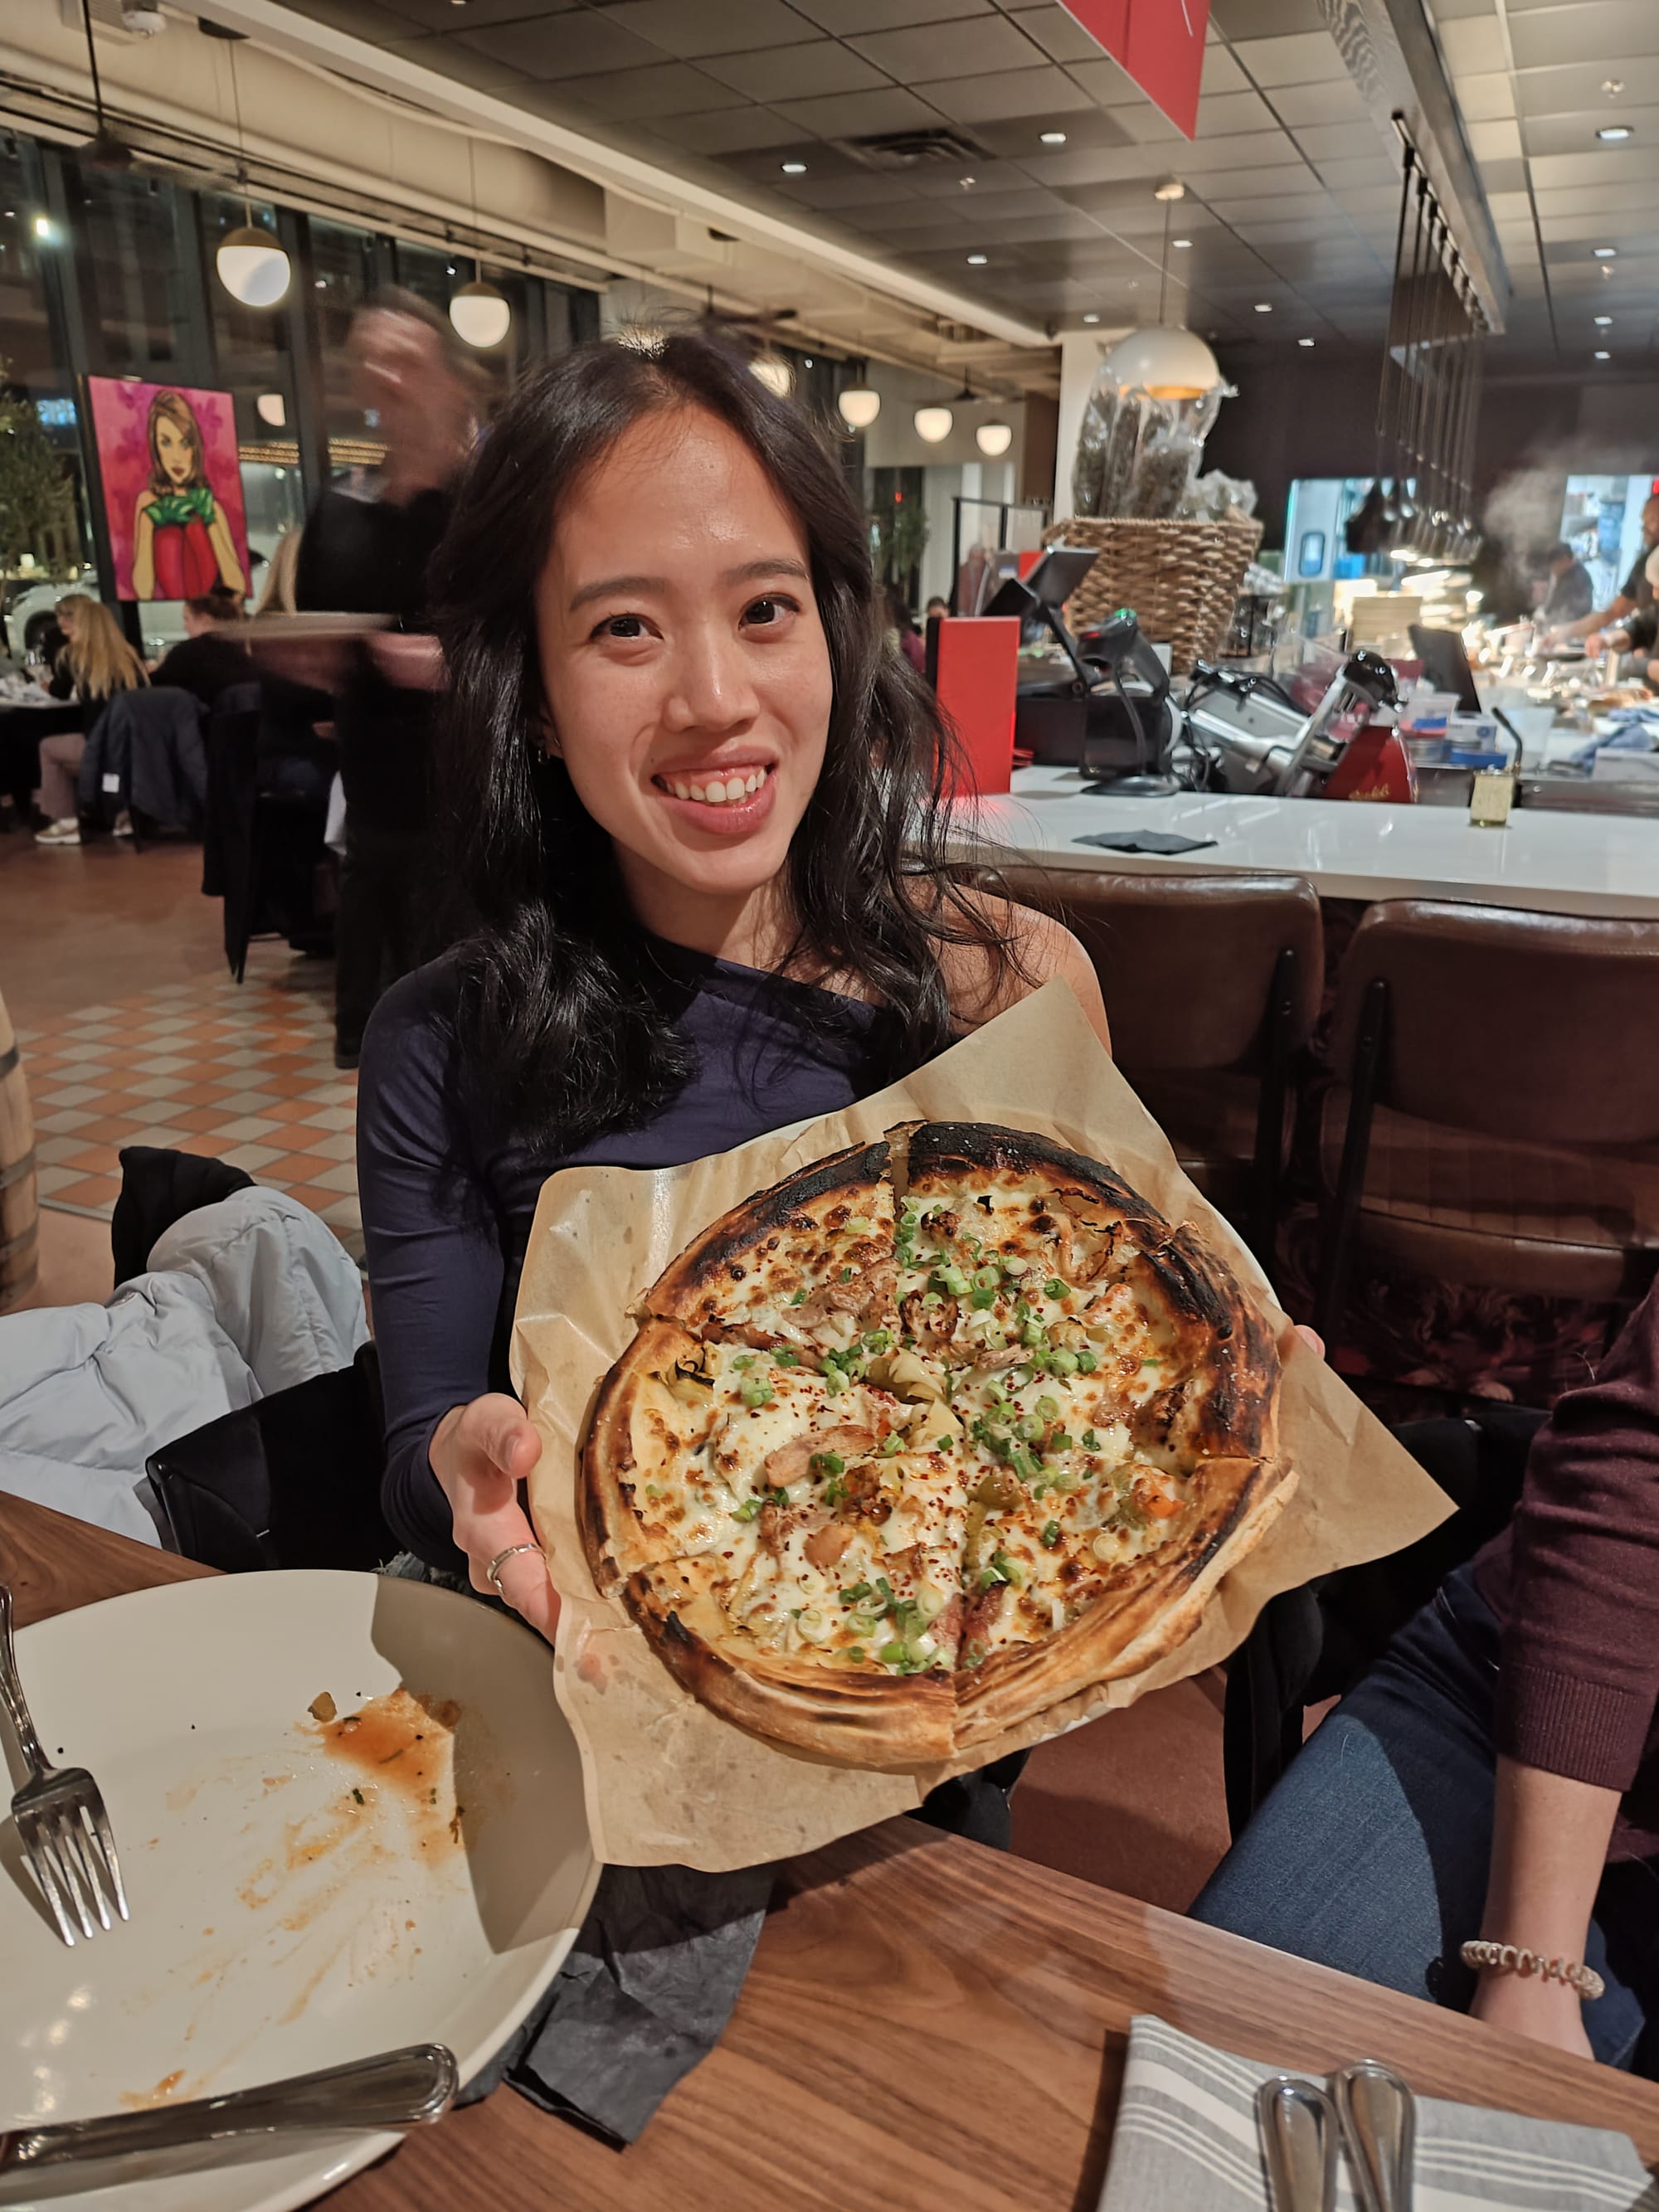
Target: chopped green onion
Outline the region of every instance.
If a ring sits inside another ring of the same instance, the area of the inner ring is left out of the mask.
[[[1088,1451],[1094,1451],[1099,1449],[1100,1440],[1095,1430],[1090,1427],[1084,1431],[1081,1441],[1084,1449]]]
[[[862,1647],[855,1645],[850,1648],[848,1655],[850,1660],[858,1664],[864,1664],[867,1655]]]
[[[733,1369],[738,1371],[744,1371],[752,1368],[755,1363],[755,1356],[751,1353],[735,1358],[732,1363]]]
[[[1022,1417],[1016,1425],[1016,1433],[1023,1442],[1034,1443],[1041,1439],[1044,1433],[1046,1424],[1043,1419],[1036,1414]]]
[[[860,1636],[867,1636],[874,1633],[879,1624],[879,1615],[863,1610],[856,1610],[848,1614],[848,1625],[853,1632]]]
[[[1051,1299],[1060,1299],[1068,1294],[1068,1286],[1058,1277],[1050,1278],[1044,1286],[1045,1295]]]
[[[792,1306],[798,1307],[805,1303],[808,1294],[805,1288],[796,1290],[791,1297],[789,1303]]]
[[[1041,1534],[1041,1541],[1045,1548],[1054,1549],[1058,1546],[1060,1536],[1060,1525],[1057,1520],[1050,1519],[1044,1526]]]
[[[970,1307],[976,1310],[988,1310],[994,1308],[997,1294],[994,1289],[985,1287],[975,1287],[971,1292],[969,1297]]]
[[[994,1290],[1000,1287],[1002,1279],[1001,1269],[993,1264],[978,1267],[973,1279],[977,1288]]]
[[[842,1457],[833,1452],[823,1452],[811,1455],[809,1460],[809,1468],[815,1475],[840,1475],[845,1472],[846,1462]]]
[[[1038,1397],[1036,1402],[1036,1413],[1047,1422],[1057,1421],[1060,1417],[1062,1409],[1060,1403],[1051,1395],[1044,1395]]]
[[[1021,1586],[1023,1578],[1018,1568],[1003,1550],[999,1549],[993,1553],[992,1565],[998,1571],[1000,1579],[1017,1588]]]
[[[1036,1478],[1042,1464],[1035,1454],[1024,1445],[1014,1447],[1008,1455],[1009,1463],[1018,1476],[1028,1481]]]
[[[1068,1432],[1062,1430],[1054,1430],[1048,1439],[1047,1449],[1051,1452],[1060,1452],[1073,1448],[1074,1441]]]
[[[1005,1394],[998,1384],[992,1382],[987,1386],[986,1395],[987,1402],[994,1407],[1005,1407],[1007,1401]]]
[[[1078,1355],[1066,1348],[1061,1347],[1050,1352],[1048,1358],[1049,1371],[1057,1376],[1066,1377],[1078,1371],[1079,1363]]]
[[[864,1347],[871,1352],[878,1354],[891,1349],[893,1340],[891,1332],[884,1328],[866,1334],[863,1339]]]
[[[854,1270],[850,1267],[842,1267],[840,1274],[840,1280],[845,1282],[854,1279]]]
[[[846,1485],[837,1477],[832,1477],[826,1482],[822,1494],[824,1502],[834,1504],[843,1501],[849,1495]]]
[[[741,1386],[739,1395],[744,1406],[751,1409],[757,1409],[774,1403],[774,1393],[769,1384],[761,1381],[749,1380]]]
[[[1086,1374],[1091,1374],[1097,1370],[1098,1361],[1093,1352],[1085,1348],[1078,1350],[1074,1354],[1079,1371]]]
[[[841,1589],[839,1593],[840,1601],[845,1606],[855,1605],[874,1594],[871,1584],[866,1581],[861,1581],[857,1584]]]
[[[971,1287],[969,1279],[958,1264],[948,1261],[936,1271],[936,1279],[941,1287],[952,1297],[958,1297],[967,1296]]]
[[[750,1498],[736,1509],[735,1518],[740,1522],[751,1522],[757,1517],[762,1509],[763,1501],[758,1496]]]
[[[799,1353],[793,1349],[782,1348],[774,1352],[772,1356],[775,1364],[787,1368],[793,1368],[799,1364]]]
[[[1047,1331],[1036,1321],[1030,1321],[1025,1323],[1021,1332],[1021,1343],[1027,1347],[1034,1349],[1046,1349],[1048,1343]]]
[[[1016,1320],[1023,1324],[1029,1322],[1033,1318],[1032,1310],[1027,1300],[1022,1297],[1016,1300],[1014,1312]]]
[[[964,1666],[970,1669],[975,1669],[982,1664],[987,1656],[985,1647],[975,1640],[970,1643],[963,1650],[963,1660]]]
[[[826,1362],[823,1372],[823,1380],[826,1395],[831,1397],[838,1395],[847,1388],[847,1378],[839,1367]]]
[[[902,1432],[895,1430],[884,1438],[878,1448],[878,1456],[891,1457],[902,1450],[903,1447],[903,1437]]]

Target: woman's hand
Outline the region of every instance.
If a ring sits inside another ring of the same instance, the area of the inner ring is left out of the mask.
[[[1486,1972],[1481,1974],[1469,2009],[1471,2016],[1578,2057],[1593,2059],[1594,2054],[1583,2020],[1580,1994],[1569,1984],[1510,1972]]]
[[[519,1500],[519,1485],[537,1464],[541,1448],[538,1434],[515,1399],[492,1392],[449,1411],[437,1425],[429,1450],[430,1463],[452,1509],[454,1541],[468,1558],[471,1585],[481,1593],[495,1593],[486,1571],[489,1563],[514,1545],[537,1545],[533,1529]],[[525,1551],[502,1562],[498,1592],[534,1628],[551,1642],[559,1614],[559,1600],[539,1552]]]

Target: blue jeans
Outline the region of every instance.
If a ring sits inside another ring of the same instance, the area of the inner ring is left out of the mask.
[[[1475,1979],[1459,1958],[1460,1945],[1480,1931],[1495,1802],[1493,1717],[1498,1656],[1498,1625],[1466,1566],[1455,1571],[1370,1673],[1315,1731],[1194,1904],[1193,1917],[1261,1943],[1450,2008],[1467,2008]],[[1601,1882],[1584,1956],[1606,1981],[1605,1995],[1583,2008],[1584,2025],[1597,2059],[1659,2079],[1659,1860],[1611,1865]]]

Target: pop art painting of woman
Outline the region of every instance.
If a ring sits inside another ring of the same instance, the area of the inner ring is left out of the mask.
[[[229,394],[99,377],[88,380],[119,599],[171,602],[208,594],[216,585],[240,595],[248,588],[246,528],[232,398]]]

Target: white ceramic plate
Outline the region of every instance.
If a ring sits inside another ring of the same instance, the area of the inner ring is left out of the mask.
[[[50,1926],[8,1822],[0,1827],[0,2130],[211,2096],[425,2040],[449,2045],[465,2081],[499,2048],[558,1972],[596,1886],[578,1753],[555,1700],[550,1650],[530,1631],[475,1601],[422,1584],[359,1574],[307,1571],[238,1575],[152,1589],[65,1613],[19,1633],[19,1665],[48,1756],[91,1769],[107,1804],[131,1907],[131,1922],[69,1950]],[[383,2154],[396,2136],[316,2139],[277,2156],[49,2200],[58,2212],[288,2212]],[[380,1698],[358,1729],[327,1731],[307,1710],[325,1691],[343,1717]],[[398,1690],[444,1706],[435,1727]]]

